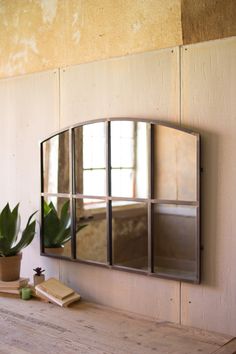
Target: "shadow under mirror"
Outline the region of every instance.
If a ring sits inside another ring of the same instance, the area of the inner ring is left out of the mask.
[[[71,257],[71,223],[70,206],[70,202],[68,198],[56,197],[52,196],[44,197],[43,214],[43,226],[42,233],[44,249],[44,253],[59,256]]]
[[[131,121],[111,121],[111,195],[116,197],[135,198],[148,198],[149,172],[149,163],[150,123]]]
[[[197,200],[197,150],[198,152],[197,144],[198,140],[197,136],[177,129],[159,125],[154,125],[154,198],[161,200],[195,201]]]
[[[113,251],[113,264],[142,270],[147,270],[148,264],[148,213],[147,204],[143,203],[126,201],[112,201],[112,229]]]
[[[107,263],[107,230],[106,209],[107,205],[105,200],[97,199],[92,199],[85,198],[81,199],[76,199],[76,247],[77,253],[76,258],[83,260],[87,260],[92,261],[103,263]]]
[[[154,272],[174,276],[194,281],[197,277],[197,268],[198,264],[196,247],[197,243],[197,211],[196,207],[189,206],[163,205],[153,204],[153,214],[154,218],[153,223],[154,247]]]
[[[43,142],[43,187],[44,185],[43,192],[46,193],[69,193],[70,188],[69,187],[69,133],[70,132],[66,131],[55,136]]]
[[[75,141],[75,171],[76,193],[91,196],[106,196],[106,125],[103,121],[98,123],[90,123],[74,129]]]

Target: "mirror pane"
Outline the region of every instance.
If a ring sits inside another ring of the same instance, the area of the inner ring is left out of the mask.
[[[76,193],[93,196],[106,196],[106,126],[104,122],[100,122],[98,123],[88,124],[74,129],[75,139],[75,167]]]
[[[148,227],[147,204],[127,201],[112,201],[112,228],[113,250],[113,263],[117,265],[146,270],[148,266]]]
[[[149,153],[149,135],[150,123],[131,121],[111,121],[111,184],[112,196],[121,197],[148,198],[148,192],[149,174],[148,167],[149,165],[148,161]]]
[[[43,237],[44,250],[46,254],[58,255],[64,256],[71,257],[71,223],[70,206],[70,202],[68,198],[64,198],[51,196],[44,199],[43,227],[42,233]]]
[[[155,272],[182,277],[191,280],[195,280],[197,273],[197,251],[196,247],[197,243],[197,208],[190,206],[164,205],[153,204],[153,214],[154,218],[153,223],[154,247],[154,266]]]
[[[176,129],[154,124],[154,199],[170,200],[197,201],[197,136]]]
[[[94,261],[103,263],[107,263],[107,232],[106,209],[106,201],[99,199],[91,199],[85,198],[83,199],[76,199],[76,226],[77,230],[76,235],[77,257],[80,259]]]
[[[43,143],[43,171],[44,193],[69,193],[69,132],[67,131],[54,136]]]

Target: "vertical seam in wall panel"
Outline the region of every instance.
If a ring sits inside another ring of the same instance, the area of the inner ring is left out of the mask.
[[[61,70],[62,69],[58,68],[58,125],[59,131],[61,128]],[[59,279],[61,282],[61,264],[62,262],[59,258],[58,267],[58,271]]]
[[[182,46],[179,46],[179,67],[179,123],[181,126],[182,120]],[[179,324],[182,324],[182,283],[180,280],[179,287]]]
[[[181,326],[182,322],[182,283],[180,280],[179,291],[179,323]]]
[[[181,126],[182,120],[182,54],[181,56],[182,52],[182,46],[179,46],[179,122]]]
[[[58,72],[58,76],[59,90],[58,94],[59,106],[59,131],[61,128],[61,70],[59,67]]]

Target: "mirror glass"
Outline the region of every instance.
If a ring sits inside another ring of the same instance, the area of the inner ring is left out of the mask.
[[[196,134],[153,122],[128,119],[106,119],[73,127],[46,140],[41,143],[42,158],[41,163],[43,188],[40,200],[45,201],[41,238],[46,254],[68,257],[77,261],[100,263],[109,267],[113,266],[135,271],[152,272],[153,275],[199,283],[200,256],[199,187],[200,136]],[[71,242],[71,230],[73,230],[73,242]]]
[[[75,161],[76,193],[91,196],[106,196],[106,126],[104,122],[100,123],[88,124],[74,129],[75,139]]]
[[[43,144],[43,175],[44,193],[69,193],[69,133],[70,132],[66,131],[55,136],[47,140]]]
[[[95,262],[107,263],[107,232],[106,209],[106,201],[99,199],[92,199],[84,198],[82,199],[76,199],[76,240],[77,258],[84,260],[97,261]]]
[[[148,226],[147,205],[146,203],[142,203],[126,201],[112,201],[112,229],[113,251],[113,264],[133,268],[146,270],[148,265]]]
[[[149,170],[148,165],[149,147],[149,136],[150,124],[142,122],[126,121],[112,121],[111,124],[111,191],[112,191],[111,195],[116,197],[143,198],[148,198],[148,182]]]
[[[43,227],[43,239],[44,249],[45,253],[54,255],[58,256],[62,256],[71,257],[71,223],[70,206],[70,202],[68,198],[65,198],[50,196],[44,198]]]
[[[197,243],[197,211],[196,207],[188,206],[166,205],[161,205],[153,204],[154,217],[153,219],[154,251],[154,266],[155,272],[177,276],[192,280],[196,279],[197,267],[197,251],[196,247]]]
[[[154,124],[154,198],[162,200],[195,201],[197,200],[197,136],[176,129]]]

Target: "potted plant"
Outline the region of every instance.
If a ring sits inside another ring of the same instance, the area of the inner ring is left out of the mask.
[[[63,252],[63,248],[66,243],[71,240],[71,218],[69,208],[69,201],[66,201],[63,205],[61,209],[60,216],[58,213],[53,203],[51,202],[48,204],[44,199],[44,204],[43,227],[43,233],[44,247],[45,251],[51,253],[56,254],[60,254]],[[76,231],[77,232],[83,228],[88,225],[78,225]]]
[[[29,218],[25,228],[20,235],[20,216],[18,212],[19,206],[18,203],[12,211],[11,210],[8,203],[6,205],[0,213],[0,281],[11,281],[18,280],[20,276],[20,268],[22,255],[21,250],[30,244],[34,238],[35,232],[36,221],[31,221],[36,212],[33,213]]]
[[[43,273],[45,270],[40,267],[35,267],[37,268],[33,269],[35,271],[34,278],[34,286],[35,286],[43,282],[44,280],[45,282],[45,275]]]

